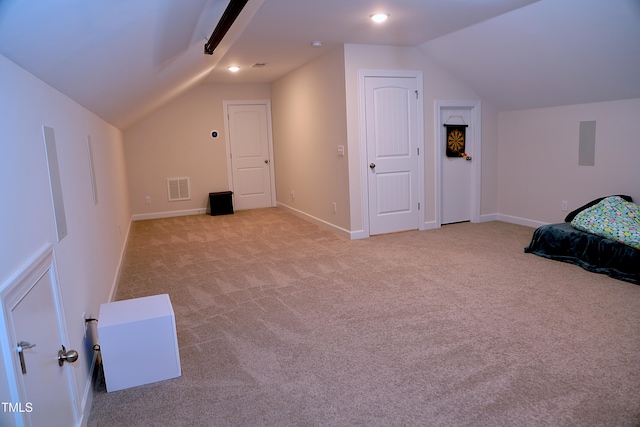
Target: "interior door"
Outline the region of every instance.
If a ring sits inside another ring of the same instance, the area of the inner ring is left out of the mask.
[[[9,340],[12,346],[12,358],[18,393],[17,399],[12,399],[13,408],[11,412],[27,426],[56,426],[65,427],[77,425],[76,403],[72,368],[65,362],[60,366],[58,356],[63,344],[67,343],[55,271],[52,250],[48,249],[20,275],[17,280],[7,287],[8,291],[3,294],[3,309],[8,328]]]
[[[465,149],[466,157],[447,157],[445,148],[447,143],[446,138],[446,132],[442,131],[443,138],[440,142],[441,146],[442,166],[442,197],[441,224],[470,221],[472,213],[471,200],[471,195],[473,183],[472,164],[475,152],[474,147],[473,130],[470,125],[466,130],[465,139]],[[441,113],[441,123],[456,124],[472,124],[470,108],[442,108]]]
[[[237,210],[269,207],[274,205],[273,197],[274,193],[272,175],[272,159],[270,147],[270,130],[268,108],[268,104],[242,104],[238,105],[230,104],[227,108],[228,126],[232,173],[234,206]]]
[[[371,235],[415,229],[419,229],[418,182],[418,156],[417,108],[418,98],[417,79],[413,77],[365,77],[365,113],[368,168],[369,230]]]

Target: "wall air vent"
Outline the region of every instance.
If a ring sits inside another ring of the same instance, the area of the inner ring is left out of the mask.
[[[168,197],[168,201],[177,201],[190,200],[190,185],[189,178],[168,178],[167,181]]]
[[[263,62],[258,62],[251,65],[251,68],[260,68],[265,66],[267,64]]]

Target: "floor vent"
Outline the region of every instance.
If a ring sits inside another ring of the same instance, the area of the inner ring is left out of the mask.
[[[189,178],[167,178],[168,198],[169,201],[175,201],[190,200],[190,187]]]

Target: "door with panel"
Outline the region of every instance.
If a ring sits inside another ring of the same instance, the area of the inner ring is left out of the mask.
[[[270,128],[269,103],[255,103],[253,104],[227,104],[227,110],[228,130],[229,140],[234,206],[237,210],[261,208],[274,206],[274,187]]]
[[[365,77],[365,108],[368,179],[369,231],[371,235],[417,229],[419,228],[419,210],[418,173],[419,169],[418,108],[419,95],[416,77]]]
[[[18,421],[17,425],[36,426],[58,426],[65,427],[78,425],[78,414],[73,368],[67,364],[77,361],[77,352],[64,346],[68,344],[59,287],[57,283],[53,251],[50,247],[42,253],[9,284],[2,293],[2,304],[12,356],[13,373],[17,388],[10,402],[13,406],[11,411]]]

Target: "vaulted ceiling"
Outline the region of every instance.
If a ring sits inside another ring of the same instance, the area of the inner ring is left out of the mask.
[[[640,0],[307,0],[249,0],[242,13],[213,55],[204,55],[204,45],[228,4],[228,0],[159,0],[147,1],[113,0],[100,2],[81,0],[52,0],[44,2],[17,0],[0,0],[0,53],[121,129],[126,128],[184,91],[203,82],[230,83],[268,83],[343,43],[377,44],[416,47],[472,88],[498,109],[520,109],[640,97]],[[367,17],[378,10],[391,15],[384,25],[373,24]],[[231,75],[226,68],[231,65],[241,66],[240,72]],[[323,47],[311,48],[311,41],[323,41]],[[261,67],[250,67],[256,63],[266,63]]]

